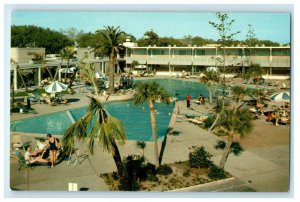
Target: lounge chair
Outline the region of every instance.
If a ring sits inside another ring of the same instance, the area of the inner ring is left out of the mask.
[[[33,169],[33,166],[37,166],[39,165],[46,166],[50,166],[50,164],[48,163],[38,162],[30,163],[27,161],[26,161],[24,156],[19,150],[15,150],[14,153],[17,158],[19,163],[19,167],[18,170],[20,171],[22,167],[26,168],[30,168]]]
[[[22,167],[27,168],[29,168],[30,167],[28,163],[26,162],[25,158],[21,153],[19,150],[15,150],[14,153],[18,160],[19,166],[18,170],[20,171]]]

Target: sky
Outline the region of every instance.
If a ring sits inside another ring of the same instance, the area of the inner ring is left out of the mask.
[[[208,21],[219,22],[214,12],[84,12],[72,11],[68,12],[62,11],[13,11],[11,18],[11,25],[33,25],[60,31],[58,30],[74,27],[85,32],[93,32],[106,26],[120,26],[121,30],[133,35],[138,39],[142,37],[145,32],[152,29],[161,37],[167,37],[182,38],[188,35],[195,36],[199,36],[210,39],[218,40],[218,33]],[[248,24],[252,24],[257,38],[261,40],[271,40],[280,43],[290,43],[291,28],[290,13],[270,13],[228,13],[230,19],[234,19],[235,21],[232,27],[232,32],[238,31],[242,32],[234,38],[240,40],[245,40],[248,29]]]

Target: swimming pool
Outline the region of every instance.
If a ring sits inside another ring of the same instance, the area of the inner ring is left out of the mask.
[[[141,80],[137,79],[136,83],[143,81],[144,82],[151,81],[155,81],[159,83],[162,86],[170,93],[172,97],[177,97],[179,101],[180,100],[184,100],[188,93],[191,97],[191,99],[198,99],[201,93],[204,97],[208,98],[209,97],[209,93],[207,85],[204,84],[196,81],[185,80],[175,79],[156,78],[154,79]]]
[[[147,102],[141,105],[136,105],[131,101],[120,101],[107,103],[104,106],[110,114],[120,119],[124,123],[126,132],[127,139],[132,140],[152,141],[152,133],[149,109]],[[64,132],[72,123],[67,112],[59,112],[16,121],[11,122],[10,130],[16,132],[21,132],[43,134],[51,133],[52,134],[62,135]],[[155,80],[159,83],[174,96],[176,96],[180,100],[184,100],[186,95],[190,94],[193,99],[198,98],[200,94],[208,97],[208,91],[206,86],[198,82],[185,81],[173,79],[151,79],[151,81]],[[157,135],[159,140],[162,140],[166,133],[174,106],[175,105],[171,103],[168,105],[161,103],[155,103],[157,126]],[[68,111],[74,119],[75,121],[82,117],[82,116],[86,111],[86,106],[81,108],[72,109]]]

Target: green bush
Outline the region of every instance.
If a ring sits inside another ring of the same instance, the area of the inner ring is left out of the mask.
[[[147,179],[148,181],[157,182],[158,181],[158,177],[155,175],[148,175]]]
[[[184,177],[189,177],[190,175],[189,171],[184,171],[183,174]]]
[[[217,166],[213,164],[210,167],[210,169],[208,175],[210,178],[215,180],[216,179],[222,179],[226,177],[225,171]]]
[[[195,146],[192,147],[193,151],[189,153],[189,161],[190,167],[199,168],[208,168],[212,163],[211,159],[212,155],[209,152],[205,151],[205,147],[201,146],[200,148]]]
[[[214,116],[210,116],[205,120],[205,124],[204,127],[206,128],[210,128],[214,121],[216,117]]]
[[[169,165],[164,164],[164,165],[159,166],[156,171],[157,171],[157,174],[164,175],[168,175],[172,173],[173,173],[173,171]]]

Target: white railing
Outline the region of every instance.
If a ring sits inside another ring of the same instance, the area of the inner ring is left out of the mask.
[[[127,57],[126,60],[129,65],[134,60],[138,61],[141,64],[159,64],[166,65],[170,63],[172,65],[202,65],[209,66],[220,65],[220,62],[217,61],[215,56],[200,56],[178,55],[132,55],[131,57]],[[252,63],[257,63],[264,67],[290,67],[290,56],[272,56],[272,60],[270,60],[270,56],[250,56],[252,57],[246,56],[247,57],[239,56],[226,56],[225,63],[226,66],[236,65],[240,65],[249,66],[250,64],[250,58]]]

